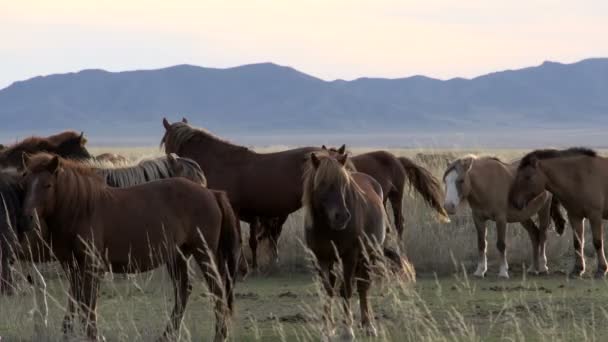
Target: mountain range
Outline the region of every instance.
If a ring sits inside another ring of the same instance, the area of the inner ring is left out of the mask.
[[[164,115],[175,121],[184,116],[196,125],[233,135],[244,134],[266,135],[279,134],[338,134],[459,131],[468,132],[488,132],[506,130],[564,129],[573,127],[578,129],[602,127],[608,124],[608,58],[594,58],[571,64],[545,62],[538,66],[497,72],[469,79],[459,78],[440,80],[422,76],[391,79],[379,78],[361,78],[350,81],[325,81],[292,68],[269,63],[254,64],[224,69],[207,68],[190,65],[179,65],[162,69],[115,72],[94,69],[77,72],[36,77],[14,83],[0,91],[1,134],[8,137],[13,132],[53,131],[68,128],[84,130],[90,135],[127,134],[134,142],[139,137],[158,137],[162,131],[161,119]]]

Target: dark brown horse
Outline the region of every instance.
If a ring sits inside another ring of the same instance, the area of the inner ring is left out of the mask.
[[[340,293],[343,299],[346,328],[341,337],[351,341],[354,337],[350,301],[355,281],[360,298],[361,320],[366,333],[373,336],[377,335],[368,301],[368,293],[371,283],[370,270],[372,261],[378,258],[378,251],[382,252],[386,229],[389,224],[383,204],[383,193],[380,184],[368,175],[346,169],[347,155],[339,155],[335,158],[328,156],[318,156],[313,153],[305,171],[302,200],[305,211],[305,237],[307,245],[316,257],[319,274],[329,297],[333,297],[338,276],[342,278]],[[330,301],[325,307],[324,319],[328,329],[327,333],[331,335],[333,330],[333,322]],[[342,265],[343,274],[337,276],[333,268],[340,261]]]
[[[603,229],[603,219],[608,219],[608,159],[597,155],[595,151],[584,148],[572,148],[564,150],[536,150],[526,155],[521,161],[513,184],[509,194],[509,201],[516,208],[523,208],[547,191],[551,192],[567,210],[568,218],[573,230],[573,238],[575,253],[575,261],[571,276],[581,276],[585,271],[585,261],[583,252],[584,242],[584,220],[589,218],[598,265],[595,277],[603,278],[608,270],[608,266],[604,252]]]
[[[448,215],[443,207],[443,192],[440,182],[427,170],[405,157],[397,157],[386,151],[374,151],[349,158],[349,168],[370,175],[381,185],[383,192],[383,202],[386,208],[386,203],[390,201],[393,211],[395,227],[401,238],[404,230],[403,201],[406,182],[418,192],[429,206],[433,208],[439,215],[440,219],[445,222],[449,222]],[[268,238],[271,244],[275,262],[278,261],[278,241],[282,231],[282,227],[288,216],[283,216],[270,219],[260,218],[262,229],[258,239]],[[346,150],[345,144],[338,148],[328,148],[323,145],[322,149],[334,156],[345,154]]]
[[[71,300],[79,305],[88,338],[97,339],[96,309],[100,275],[108,268],[118,273],[133,273],[147,271],[166,265],[173,282],[176,300],[165,336],[178,333],[191,288],[188,272],[188,258],[192,255],[202,270],[211,292],[216,299],[216,341],[225,340],[227,335],[227,317],[233,310],[233,283],[241,250],[240,229],[225,193],[211,191],[193,182],[180,178],[173,178],[122,189],[108,187],[93,168],[46,154],[39,154],[32,157],[24,157],[25,171],[23,183],[26,191],[24,213],[29,234],[40,233],[52,247],[52,252],[61,263],[70,281]],[[68,304],[69,311],[64,321],[64,331],[69,332],[72,328],[74,305]],[[47,225],[37,224],[42,219]]]
[[[22,153],[33,154],[39,152],[48,152],[69,159],[82,160],[92,158],[85,146],[87,141],[83,133],[78,133],[71,131],[64,132],[46,137],[30,137],[9,146],[4,149],[0,150],[0,168],[13,168],[18,169],[22,167]]]
[[[195,160],[206,173],[209,188],[223,190],[227,192],[234,209],[240,219],[250,223],[251,228],[249,241],[253,256],[252,267],[257,269],[257,241],[259,218],[264,219],[278,217],[283,217],[301,208],[303,167],[310,153],[320,148],[307,147],[266,154],[257,153],[245,147],[232,144],[212,134],[205,130],[191,127],[184,118],[181,122],[170,123],[164,118],[163,123],[166,131],[161,141],[167,153],[173,153]]]

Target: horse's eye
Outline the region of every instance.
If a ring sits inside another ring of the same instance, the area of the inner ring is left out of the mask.
[[[45,188],[47,188],[47,189],[52,187],[52,184],[47,184],[46,183]]]
[[[455,181],[457,182],[455,183],[459,184],[463,184],[464,183],[464,179],[459,179]]]

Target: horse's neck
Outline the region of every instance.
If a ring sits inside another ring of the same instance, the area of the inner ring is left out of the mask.
[[[231,164],[236,162],[240,163],[241,162],[245,163],[255,158],[259,155],[245,147],[236,145],[210,138],[203,138],[203,140],[196,143],[191,144],[189,148],[196,150],[203,160],[217,164]],[[201,149],[201,142],[203,146]]]
[[[543,172],[547,180],[546,189],[555,194],[563,201],[567,201],[573,195],[578,193],[583,189],[579,189],[582,184],[573,180],[585,178],[585,176],[580,175],[583,166],[580,158],[556,158],[554,159],[548,159],[540,161],[539,166]]]

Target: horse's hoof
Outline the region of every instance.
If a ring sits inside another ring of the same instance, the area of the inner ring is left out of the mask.
[[[354,331],[352,327],[348,326],[349,327],[344,327],[344,329],[340,335],[339,338],[340,341],[345,342],[349,342],[354,341],[355,337]]]
[[[366,335],[366,336],[371,337],[377,337],[378,335],[377,329],[376,329],[374,325],[370,323],[370,324],[365,325],[364,328],[363,328]]]
[[[604,270],[599,270],[595,272],[594,277],[596,279],[604,279],[606,275],[606,271]]]
[[[584,273],[584,270],[580,270],[576,269],[569,273],[569,278],[574,279],[580,279]]]
[[[480,278],[484,278],[486,273],[486,271],[482,271],[478,270],[472,274],[476,277]]]
[[[500,272],[498,275],[499,278],[504,279],[509,279],[509,275],[508,272]]]

